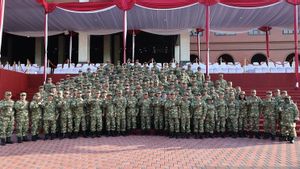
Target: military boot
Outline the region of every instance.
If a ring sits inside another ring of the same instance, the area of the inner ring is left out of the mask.
[[[267,139],[271,136],[270,135],[269,133],[264,133],[263,139]]]
[[[6,144],[13,144],[13,143],[11,139],[11,137],[6,137]]]
[[[0,145],[3,146],[6,144],[5,138],[1,138],[0,141],[1,139]]]
[[[289,137],[289,142],[292,144],[295,142],[294,137]]]
[[[271,140],[275,141],[273,140],[275,140],[275,135],[271,135]]]
[[[23,141],[25,142],[29,141],[28,140],[27,136],[23,136]]]
[[[253,132],[251,131],[249,131],[249,138],[253,138]]]
[[[31,140],[32,141],[37,141],[36,136],[37,135],[32,135]]]
[[[22,137],[17,137],[17,141],[18,143],[22,143]]]
[[[255,133],[255,138],[258,139],[260,139],[260,133],[258,132]]]

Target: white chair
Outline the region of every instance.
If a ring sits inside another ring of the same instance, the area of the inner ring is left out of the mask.
[[[284,67],[291,67],[291,66],[289,62],[285,61],[283,64]]]
[[[292,67],[285,67],[285,72],[288,73],[294,73],[295,71],[296,70]]]
[[[284,65],[276,65],[276,73],[285,73],[286,71],[284,67],[282,66]]]
[[[256,68],[251,64],[249,64],[244,67],[245,71],[245,72],[249,73],[253,73],[256,71],[254,69]]]
[[[271,68],[275,68],[275,63],[271,61],[268,62],[268,67]]]
[[[254,67],[255,66],[259,66],[260,64],[257,62],[253,62]]]

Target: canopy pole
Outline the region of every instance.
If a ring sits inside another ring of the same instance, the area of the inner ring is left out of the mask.
[[[295,1],[294,8],[294,38],[295,54],[295,68],[296,84],[296,88],[299,88],[299,65],[298,48],[298,6],[296,2]]]
[[[48,63],[47,65],[48,59],[47,55],[48,51],[48,14],[49,13],[45,12],[44,21],[44,52],[45,50],[44,57],[44,85],[46,82],[47,77],[47,73]]]
[[[209,63],[210,53],[209,55],[210,47],[209,45],[210,41],[209,37],[210,29],[210,22],[209,24],[210,18],[210,6],[208,5],[206,5],[206,31],[205,29],[206,37],[206,76],[209,76]]]
[[[123,17],[123,63],[126,63],[127,62],[126,55],[126,48],[127,32],[127,12],[125,9]]]
[[[136,35],[134,30],[133,29],[132,38],[132,61],[135,62],[135,37]]]
[[[68,65],[70,68],[70,66],[72,62],[72,55],[73,41],[73,35],[71,31],[69,35],[70,35],[69,51],[69,61]]]
[[[270,58],[270,54],[269,41],[269,32],[268,27],[265,33],[266,33],[266,50],[267,56],[268,62]]]
[[[201,59],[200,52],[201,54],[200,43],[201,45],[200,39],[201,41],[200,36],[200,32],[197,32],[197,44],[198,58],[198,63],[200,63]]]
[[[1,63],[1,59],[2,55],[1,52],[2,46],[3,30],[4,19],[5,9],[5,4],[6,0],[1,0],[0,9],[1,10],[0,15],[0,61]]]

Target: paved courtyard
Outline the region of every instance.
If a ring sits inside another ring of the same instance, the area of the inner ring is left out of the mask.
[[[0,169],[40,169],[44,168],[51,169],[61,169],[65,168],[76,169],[85,169],[89,168],[98,169],[129,168],[127,169],[138,168],[176,168],[180,169],[187,168],[264,168],[300,168],[300,140],[292,144],[277,142],[273,142],[269,140],[262,140],[243,138],[234,139],[230,138],[219,138],[198,140],[194,139],[170,139],[166,137],[156,136],[129,136],[125,137],[80,138],[77,139],[53,140],[46,141],[28,142],[20,144],[13,144],[0,147]]]

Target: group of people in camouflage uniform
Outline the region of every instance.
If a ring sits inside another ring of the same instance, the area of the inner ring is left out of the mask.
[[[28,141],[28,134],[30,130],[32,142],[38,140],[41,133],[45,134],[44,139],[65,138],[76,138],[80,136],[89,137],[99,137],[103,135],[112,136],[126,135],[140,128],[143,134],[148,134],[153,131],[159,135],[167,135],[172,138],[188,138],[192,136],[196,138],[213,137],[255,137],[275,140],[277,134],[280,140],[293,143],[296,136],[295,125],[300,116],[296,105],[286,91],[275,90],[273,96],[271,91],[267,91],[265,100],[257,96],[254,89],[248,97],[238,86],[234,88],[232,83],[223,79],[223,74],[219,74],[219,79],[214,82],[198,68],[196,72],[192,71],[190,65],[186,70],[179,66],[173,67],[169,64],[164,64],[161,69],[155,64],[151,67],[137,63],[116,66],[109,64],[99,66],[96,72],[79,72],[78,76],[68,76],[55,84],[48,78],[46,83],[39,88],[39,92],[35,93],[31,102],[26,101],[26,92],[20,93],[20,99],[15,102],[11,99],[12,95],[10,91],[5,92],[5,98],[0,101],[0,130],[1,146],[12,142],[12,136],[15,125],[17,142]],[[262,116],[264,120],[264,132],[259,131],[259,122]]]

